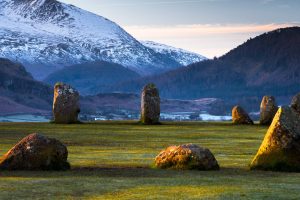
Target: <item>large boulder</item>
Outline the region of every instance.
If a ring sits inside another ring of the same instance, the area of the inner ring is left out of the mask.
[[[300,119],[299,114],[289,107],[281,107],[276,114],[271,125],[268,130],[262,143],[255,157],[250,165],[251,169],[271,170],[278,171],[300,171]]]
[[[291,105],[291,106],[294,110],[300,114],[300,93],[296,95],[295,95],[292,100]]]
[[[24,138],[4,155],[0,160],[0,169],[5,170],[66,170],[71,167],[67,161],[68,153],[66,146],[59,141],[55,139],[50,138],[34,133]]]
[[[232,110],[232,120],[234,124],[248,124],[253,125],[254,123],[247,113],[243,108],[239,106],[235,106]]]
[[[278,109],[278,107],[276,103],[275,98],[272,96],[264,96],[261,103],[260,108],[260,124],[263,125],[269,125],[271,124],[276,113]]]
[[[69,85],[62,83],[57,83],[54,88],[53,112],[53,114],[55,123],[64,124],[77,123],[78,121],[78,115],[80,111],[79,100],[79,93],[73,88]]]
[[[155,124],[159,124],[160,114],[160,101],[159,92],[155,85],[153,84],[147,84],[143,89],[141,97],[141,117],[140,121],[144,124],[150,124],[148,125]]]
[[[186,169],[209,170],[218,170],[219,166],[217,161],[214,156],[210,151],[209,149],[203,148],[193,144],[188,144],[184,145],[176,146],[171,146],[164,150],[160,152],[158,156],[155,159],[155,164],[157,168],[166,169],[168,168],[173,169]]]

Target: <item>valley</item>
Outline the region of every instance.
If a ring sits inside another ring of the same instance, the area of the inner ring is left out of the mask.
[[[153,0],[89,0],[85,1],[71,0],[0,0],[0,199],[91,200],[195,199],[250,199],[300,199],[300,28],[299,1],[254,0],[250,1],[230,0]]]

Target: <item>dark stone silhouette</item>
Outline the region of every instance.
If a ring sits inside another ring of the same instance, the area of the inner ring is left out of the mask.
[[[4,155],[1,159],[0,164],[0,169],[7,170],[66,170],[71,167],[67,161],[68,153],[66,146],[59,141],[55,139],[49,138],[35,133],[31,134],[24,138]]]
[[[291,105],[291,106],[294,110],[300,114],[300,93],[296,95],[295,95],[292,100]]]
[[[254,123],[247,113],[243,108],[239,106],[235,106],[232,110],[232,120],[234,124],[248,124],[253,125]]]
[[[55,123],[64,124],[77,123],[78,121],[78,115],[80,111],[79,102],[79,93],[69,85],[61,83],[57,83],[54,88],[53,112],[53,114]]]
[[[278,109],[278,107],[276,103],[275,98],[272,96],[264,96],[261,103],[260,108],[260,124],[263,125],[269,125],[271,124],[276,113]]]
[[[160,101],[159,92],[155,85],[153,84],[147,84],[143,89],[141,97],[141,119],[140,119],[143,124],[147,124],[150,125],[155,124],[159,124],[160,114]]]

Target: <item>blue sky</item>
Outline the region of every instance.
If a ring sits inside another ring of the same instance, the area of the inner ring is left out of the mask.
[[[135,37],[142,40],[151,40],[179,47],[199,53],[209,57],[217,56],[221,55],[250,38],[272,29],[296,25],[300,23],[300,0],[60,0],[63,2],[72,4],[98,14],[116,22]]]

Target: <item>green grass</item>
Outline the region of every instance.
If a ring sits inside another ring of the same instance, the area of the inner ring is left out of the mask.
[[[60,125],[45,123],[0,123],[0,153],[3,154],[22,138],[31,133],[36,132],[59,139],[68,146],[69,154],[69,161],[72,166],[72,170],[64,172],[48,172],[0,171],[0,199],[146,199],[300,199],[300,173],[283,173],[256,171],[249,171],[248,165],[258,149],[268,127],[254,126],[234,126],[228,123],[167,123],[157,126],[146,126],[133,122],[104,122],[88,124]],[[160,151],[169,145],[193,143],[209,148],[213,152],[221,167],[221,171],[189,171],[159,170],[153,168],[153,160]]]

